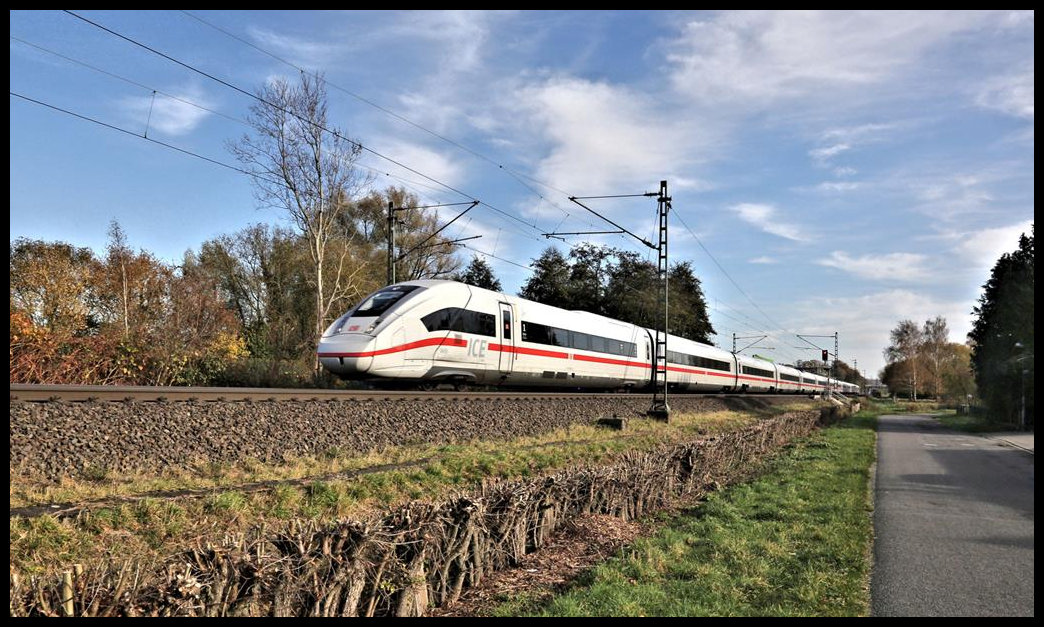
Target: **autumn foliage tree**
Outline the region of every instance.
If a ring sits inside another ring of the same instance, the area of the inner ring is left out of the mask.
[[[882,381],[892,391],[916,399],[918,395],[948,402],[965,403],[969,394],[975,394],[976,388],[970,365],[970,350],[968,346],[949,341],[947,321],[940,315],[919,326],[911,320],[903,320],[891,332],[891,342],[885,353],[887,363],[880,376]]]
[[[920,369],[921,353],[923,336],[921,329],[914,321],[906,319],[899,322],[896,328],[890,332],[891,342],[884,352],[887,362],[885,379],[890,389],[898,389],[901,382],[911,399],[916,400],[918,388],[918,373]]]
[[[396,230],[396,281],[447,278],[460,267],[455,247],[439,230],[442,225],[433,207],[424,205],[416,195],[401,187],[392,186],[380,191],[372,191],[354,203],[342,217],[348,224],[347,231],[354,231],[355,240],[365,244],[372,255],[374,269],[380,272],[382,286],[385,282],[387,266],[388,208],[390,202],[395,210]]]
[[[198,270],[213,281],[226,305],[241,327],[250,355],[257,358],[294,361],[311,358],[315,315],[310,263],[306,242],[299,234],[287,228],[256,224],[232,234],[226,234],[204,242],[198,255]]]
[[[109,232],[112,239],[106,259],[99,259],[89,249],[73,247],[67,243],[20,239],[12,243],[10,257],[10,345],[11,381],[15,383],[141,384],[152,385],[203,383],[227,363],[245,354],[237,322],[222,301],[213,281],[196,270],[195,260],[189,256],[181,266],[162,263],[144,251],[131,252],[118,226]]]

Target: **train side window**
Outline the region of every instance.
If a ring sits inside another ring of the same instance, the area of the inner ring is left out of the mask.
[[[590,336],[591,351],[604,353],[608,352],[606,346],[606,339],[602,337],[596,336]]]
[[[591,336],[585,333],[577,332],[571,332],[571,347],[575,349],[589,351],[591,344]]]
[[[522,321],[522,340],[528,342],[542,344],[550,344],[549,333],[549,327],[541,324]]]
[[[465,327],[464,329],[465,322],[464,317],[465,311],[459,308],[451,309],[452,312],[449,327],[450,330],[458,332],[465,332]]]
[[[449,330],[450,328],[455,308],[448,308],[434,312],[422,317],[422,322],[427,330],[431,332]]]
[[[503,323],[503,339],[511,339],[511,312],[506,309],[502,309]]]
[[[471,333],[493,337],[496,337],[496,316],[490,314],[478,312],[469,312],[473,317],[473,321]]]
[[[442,331],[446,330],[495,337],[496,333],[496,319],[494,315],[457,308],[446,308],[427,315],[421,319],[426,329],[430,332]]]

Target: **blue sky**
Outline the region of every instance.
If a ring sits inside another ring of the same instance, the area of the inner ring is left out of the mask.
[[[670,258],[691,261],[702,281],[720,346],[731,347],[731,335],[769,335],[759,353],[784,361],[814,357],[793,334],[840,335],[840,357],[872,376],[885,364],[881,353],[897,320],[946,316],[953,341],[964,341],[976,299],[993,263],[1032,224],[1034,196],[1034,16],[1032,12],[419,12],[273,12],[85,11],[77,14],[250,92],[275,76],[296,77],[297,70],[244,42],[300,67],[326,72],[331,122],[367,146],[431,178],[427,179],[371,155],[361,161],[375,173],[377,186],[404,185],[429,203],[465,201],[443,183],[519,219],[479,206],[447,230],[453,237],[483,236],[467,243],[485,254],[507,290],[515,293],[530,274],[524,268],[548,243],[541,232],[606,229],[566,197],[651,192],[667,179],[673,207],[670,225]],[[109,220],[118,219],[133,244],[172,262],[207,239],[282,216],[256,207],[249,177],[240,173],[11,96],[11,236],[61,240],[103,251]],[[226,142],[243,134],[250,98],[61,11],[12,11],[10,17],[10,91],[233,165]],[[638,198],[591,201],[592,207],[639,234],[654,237],[656,202]],[[589,239],[647,253],[632,240],[609,236]],[[448,221],[459,207],[440,213]]]

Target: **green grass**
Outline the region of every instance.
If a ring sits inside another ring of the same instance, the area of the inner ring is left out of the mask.
[[[952,413],[946,415],[941,415],[937,417],[940,422],[948,428],[959,431],[975,433],[985,433],[1017,430],[1017,426],[1011,423],[994,421],[990,416],[974,414],[965,414],[959,415]]]
[[[913,401],[906,399],[872,399],[867,401],[868,404],[878,409],[880,414],[904,414],[908,413],[927,414],[932,414],[944,409],[942,405],[936,401],[932,400],[923,400]]]
[[[872,534],[870,468],[875,458],[875,411],[868,410],[839,425],[823,430],[777,457],[759,479],[711,495],[706,502],[691,511],[671,519],[655,535],[641,539],[610,560],[584,574],[570,590],[541,604],[522,598],[496,608],[493,615],[580,616],[863,616],[868,614]]]

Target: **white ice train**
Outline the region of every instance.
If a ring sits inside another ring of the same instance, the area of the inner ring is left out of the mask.
[[[645,389],[651,385],[655,331],[587,312],[570,311],[451,281],[422,279],[383,287],[335,321],[324,333],[317,350],[323,368],[345,378],[416,384],[425,389],[446,382],[460,389],[472,384],[510,387],[590,389]],[[856,386],[760,359],[740,355],[675,336],[668,336],[667,375],[671,391],[817,393],[833,387],[834,391],[855,392]]]

